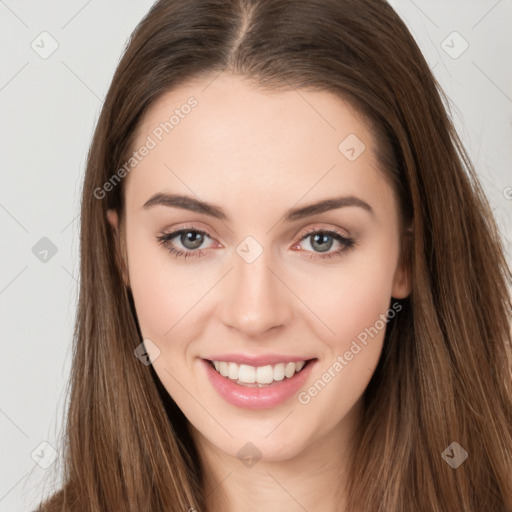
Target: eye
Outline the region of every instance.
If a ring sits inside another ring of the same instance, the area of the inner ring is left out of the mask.
[[[177,257],[181,257],[185,258],[189,256],[196,257],[201,256],[204,252],[201,250],[197,250],[204,242],[206,237],[210,238],[206,232],[198,229],[185,228],[169,233],[163,233],[157,236],[157,239],[161,245],[165,247],[169,252]],[[182,250],[174,246],[175,242],[171,243],[175,238],[182,246],[186,250]]]
[[[312,229],[305,234],[300,241],[309,240],[308,244],[312,249],[312,251],[305,251],[310,253],[312,252],[315,254],[308,254],[307,257],[311,259],[326,259],[341,255],[356,246],[355,239],[342,234],[336,230],[326,229]],[[340,246],[338,249],[332,252],[328,252],[336,243]],[[294,247],[298,247],[296,243]]]

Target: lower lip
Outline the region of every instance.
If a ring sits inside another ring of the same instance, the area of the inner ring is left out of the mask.
[[[292,377],[277,381],[268,386],[260,387],[248,387],[238,384],[234,381],[219,374],[211,365],[209,361],[201,359],[210,381],[218,393],[222,397],[229,403],[234,406],[246,409],[265,409],[274,407],[279,405],[286,401],[302,387],[310,374],[317,360],[312,360],[299,372]]]

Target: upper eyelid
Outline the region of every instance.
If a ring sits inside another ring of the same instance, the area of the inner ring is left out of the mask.
[[[344,233],[342,232],[346,230],[344,230],[333,228],[327,228],[318,227],[314,228],[309,228],[304,232],[302,234],[300,238],[300,240],[301,240],[311,234],[319,232],[331,234],[336,234],[344,238],[351,238],[351,236],[348,232]]]

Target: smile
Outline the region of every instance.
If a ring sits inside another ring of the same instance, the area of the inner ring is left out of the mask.
[[[241,385],[256,387],[268,386],[277,381],[281,381],[286,378],[291,378],[305,366],[306,362],[302,361],[284,363],[280,363],[273,365],[257,366],[259,367],[242,364],[238,364],[235,362],[213,361],[213,365],[217,372],[221,375],[230,379]]]
[[[236,363],[232,361],[225,361],[201,359],[202,364],[206,372],[208,380],[216,391],[226,402],[237,407],[247,409],[267,409],[283,404],[301,389],[319,360],[315,358],[307,360],[291,362],[282,362],[271,365],[257,366]]]

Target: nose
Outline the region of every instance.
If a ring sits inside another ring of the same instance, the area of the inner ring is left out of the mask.
[[[223,323],[250,338],[261,337],[272,329],[276,330],[288,324],[293,316],[293,294],[287,286],[284,277],[272,268],[271,257],[264,251],[253,263],[248,263],[236,254],[233,254],[234,262],[234,267],[225,280],[220,316]]]

